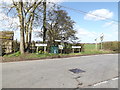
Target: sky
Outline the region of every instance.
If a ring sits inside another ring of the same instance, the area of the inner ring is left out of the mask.
[[[73,20],[77,23],[75,23],[75,27],[78,33],[77,34],[77,35],[80,39],[82,43],[91,43],[95,42],[95,38],[98,38],[98,42],[100,42],[100,39],[99,38],[102,33],[104,34],[104,41],[117,41],[118,39],[118,24],[119,23],[115,22],[118,21],[118,3],[116,2],[64,2],[60,4],[63,6],[73,8],[76,10],[78,10],[86,12],[87,13],[82,13],[66,8],[62,7],[64,8],[61,8],[67,11],[69,16],[71,16],[72,20]],[[100,16],[100,17],[92,16],[95,15]],[[104,18],[100,18],[102,17],[106,17]],[[104,19],[106,18],[110,18],[108,19]],[[115,21],[113,20],[117,20]]]
[[[100,36],[103,32],[104,37],[103,41],[117,41],[118,39],[118,24],[119,23],[115,22],[118,21],[118,3],[116,2],[60,2],[59,5],[66,6],[60,8],[67,11],[65,12],[68,12],[68,16],[70,16],[73,21],[75,21],[74,27],[77,32],[76,35],[81,41],[81,43],[95,43],[95,39],[97,38],[97,41],[100,42]],[[20,23],[19,22],[18,18],[14,18],[6,16],[0,8],[0,30],[8,30],[7,27],[9,23],[15,22],[15,26],[17,27],[16,23]],[[19,42],[20,37],[19,32],[19,30],[16,30],[14,39],[17,39]],[[33,35],[32,38],[32,40],[38,41],[36,40],[42,40],[42,39],[37,37],[37,39],[35,35]],[[7,21],[5,22],[2,21],[3,17],[5,17]],[[79,10],[84,12],[86,13],[82,13],[77,10]],[[69,8],[73,8],[71,9],[67,9]],[[97,17],[95,16],[96,14],[97,16]],[[71,10],[74,9],[76,10]],[[66,8],[64,7],[68,7]],[[115,21],[113,20],[117,20]]]

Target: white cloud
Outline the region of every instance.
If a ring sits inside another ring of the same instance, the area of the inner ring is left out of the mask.
[[[85,20],[93,20],[97,21],[100,20],[104,20],[108,18],[112,18],[113,16],[113,12],[110,11],[106,9],[99,9],[97,10],[89,11],[84,17]]]
[[[0,4],[4,3],[9,4],[13,3],[12,2],[12,0],[1,0]]]
[[[96,42],[94,41],[95,39],[96,38],[100,35],[98,33],[91,31],[88,30],[84,28],[82,28],[79,26],[77,26],[77,32],[76,36],[81,40],[81,43],[91,43]]]
[[[78,36],[86,36],[87,34],[88,37],[92,37],[93,35],[93,34],[86,30],[82,28],[79,28],[77,32],[78,32],[77,35]]]
[[[114,23],[114,21],[110,21],[112,22],[106,22],[103,26],[103,27],[107,27],[113,25]]]
[[[108,32],[118,33],[118,23],[113,21],[109,22],[107,22],[102,26],[106,29],[104,30]]]
[[[101,32],[95,31],[90,31],[89,29],[85,28],[83,28],[77,25],[76,29],[77,27],[77,34],[76,35],[79,39],[80,37],[81,43],[95,43],[95,39],[97,38],[99,43],[100,41],[100,37],[101,33],[105,34],[104,35],[104,40],[102,41],[114,41],[118,40],[118,33],[117,26],[113,25],[111,28],[110,25],[108,29],[108,27],[103,27],[105,28],[101,30]]]
[[[112,39],[116,40],[114,39],[118,40],[118,23],[113,21],[109,22],[106,22],[103,26],[106,33],[107,39],[108,40],[112,40]],[[108,34],[110,35],[107,35]]]

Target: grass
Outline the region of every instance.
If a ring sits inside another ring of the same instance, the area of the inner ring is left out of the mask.
[[[98,50],[86,50],[85,52],[77,53],[63,54],[53,54],[49,53],[43,54],[30,53],[26,53],[21,55],[20,52],[18,52],[8,55],[3,56],[3,58],[2,62],[6,62],[19,61],[35,60],[46,59],[56,58],[60,58],[71,57],[76,56],[91,55],[102,54],[106,54],[115,53],[112,51],[108,51],[102,50],[96,51]]]
[[[12,54],[6,55],[3,56],[6,57],[15,57],[13,56],[17,57],[21,55],[21,53],[19,51]]]
[[[96,45],[94,44],[86,44],[84,45],[85,51],[97,50],[96,49]],[[100,44],[98,44],[97,47],[98,51],[100,47]]]
[[[5,62],[18,61],[36,60],[45,59],[58,58],[71,57],[76,56],[91,55],[102,54],[106,54],[115,53],[115,52],[108,50],[110,51],[103,50],[99,50],[100,45],[98,45],[98,50],[95,49],[95,44],[85,44],[84,49],[85,47],[85,51],[80,53],[76,53],[64,54],[55,54],[47,53],[43,54],[31,53],[26,53],[21,55],[20,52],[17,52],[9,55],[5,55],[3,56],[3,60],[1,61]]]

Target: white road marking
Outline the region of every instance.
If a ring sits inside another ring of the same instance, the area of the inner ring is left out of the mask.
[[[95,86],[96,86],[107,83],[109,81],[105,81],[92,85]]]
[[[118,78],[114,78],[111,80],[118,80]]]
[[[103,84],[108,83],[110,81],[117,80],[119,78],[117,77],[113,78],[112,79],[100,82],[93,85],[91,86],[95,86],[93,87]]]

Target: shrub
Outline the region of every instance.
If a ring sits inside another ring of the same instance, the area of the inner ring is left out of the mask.
[[[103,42],[103,49],[108,50],[110,50],[118,52],[119,50],[119,48],[120,42],[116,41],[112,41],[114,42]]]

